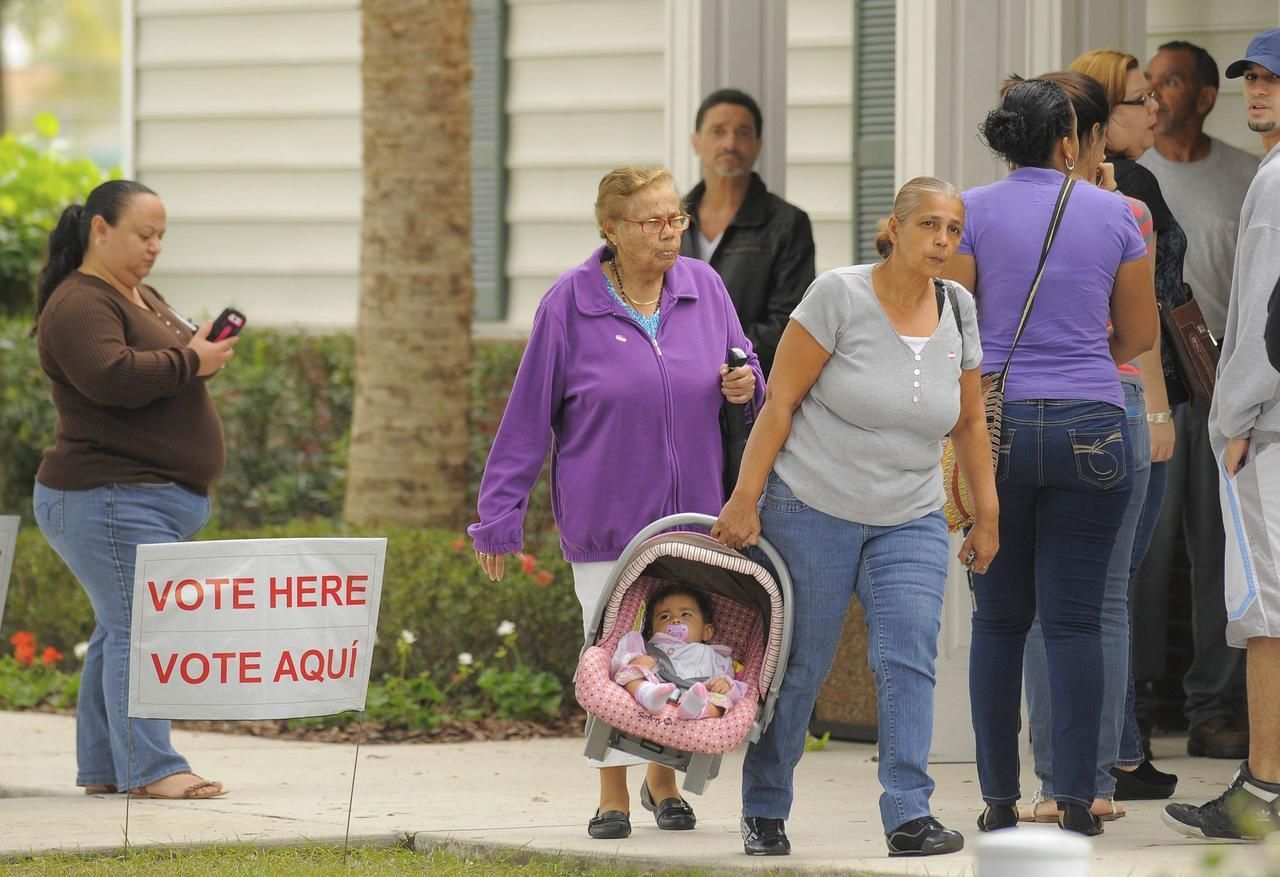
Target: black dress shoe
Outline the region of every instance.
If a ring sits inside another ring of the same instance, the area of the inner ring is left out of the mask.
[[[615,810],[601,812],[597,810],[596,815],[589,820],[588,827],[589,836],[596,839],[621,839],[629,837],[631,831],[631,827],[628,814]]]
[[[1187,754],[1192,756],[1227,759],[1246,759],[1249,753],[1249,732],[1239,726],[1235,717],[1230,715],[1220,715],[1201,723],[1190,729],[1187,742]]]
[[[1095,836],[1103,833],[1103,827],[1100,819],[1089,807],[1069,802],[1059,801],[1058,825],[1061,829],[1074,832],[1088,836]]]
[[[789,855],[791,847],[784,829],[784,820],[758,817],[742,817],[741,828],[745,854],[759,856],[770,856]]]
[[[924,856],[951,853],[961,850],[964,845],[964,838],[959,832],[945,828],[932,815],[908,821],[887,834],[886,838],[890,856]]]
[[[1176,775],[1163,772],[1155,768],[1149,760],[1145,760],[1132,771],[1125,771],[1115,767],[1110,768],[1110,772],[1116,780],[1114,799],[1119,801],[1164,799],[1172,796],[1176,790],[1178,779]]]
[[[1017,827],[1019,820],[1016,805],[988,805],[978,819],[976,824],[981,832],[988,832]]]
[[[679,797],[666,798],[655,804],[646,779],[642,785],[640,793],[642,806],[647,810],[654,813],[658,827],[663,830],[693,830],[696,824],[696,816],[688,803]]]

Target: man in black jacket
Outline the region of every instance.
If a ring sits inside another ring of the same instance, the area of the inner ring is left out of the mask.
[[[691,142],[702,163],[703,179],[686,197],[693,223],[681,242],[681,254],[708,261],[722,277],[766,376],[771,368],[775,350],[791,314],[815,276],[815,250],[809,216],[798,208],[769,192],[753,168],[761,148],[762,114],[754,98],[736,89],[721,89],[707,96],[698,110]]]

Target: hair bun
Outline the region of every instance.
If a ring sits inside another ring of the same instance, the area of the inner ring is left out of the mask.
[[[998,108],[989,112],[983,126],[983,134],[990,147],[1003,154],[1018,153],[1024,149],[1030,134],[1026,118],[1021,114]]]

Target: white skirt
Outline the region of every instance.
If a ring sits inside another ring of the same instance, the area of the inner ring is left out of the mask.
[[[614,566],[614,562],[571,563],[574,582],[574,589],[582,609],[584,638],[592,635],[591,628],[596,608],[608,582],[610,572]],[[647,760],[612,749],[609,749],[604,760],[585,759],[589,767],[597,768],[610,767],[622,767],[640,764],[649,764]]]

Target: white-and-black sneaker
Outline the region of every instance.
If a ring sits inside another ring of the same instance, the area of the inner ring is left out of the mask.
[[[1260,782],[1249,773],[1247,762],[1243,762],[1228,788],[1220,797],[1203,805],[1175,804],[1166,805],[1162,820],[1174,830],[1188,837],[1207,840],[1259,841],[1269,834],[1280,830],[1280,785]]]
[[[931,815],[906,822],[887,834],[886,839],[890,856],[924,856],[951,853],[964,849],[964,838],[960,833],[946,828]]]

